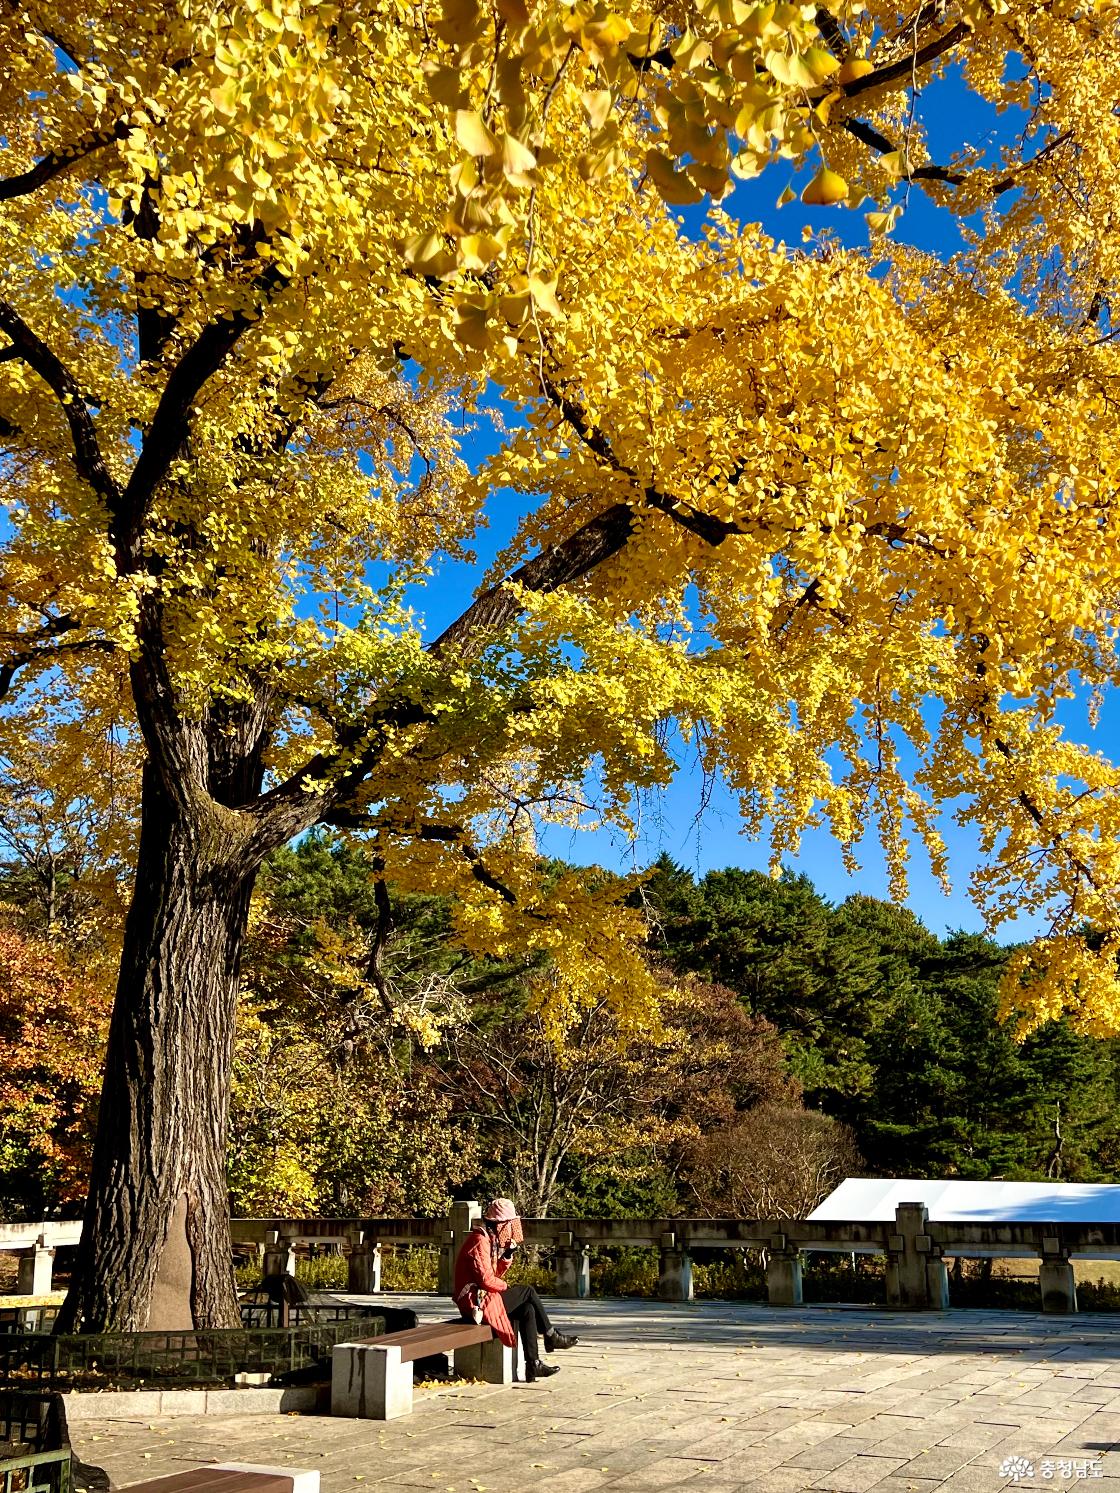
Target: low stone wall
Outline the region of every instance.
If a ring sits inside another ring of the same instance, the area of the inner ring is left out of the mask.
[[[149,1390],[92,1392],[70,1391],[62,1393],[67,1422],[72,1425],[84,1421],[131,1420],[170,1415],[213,1416],[271,1413],[327,1413],[329,1409],[329,1384],[276,1388],[193,1390]]]

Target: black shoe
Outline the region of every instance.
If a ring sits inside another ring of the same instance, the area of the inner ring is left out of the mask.
[[[532,1383],[539,1379],[550,1377],[560,1372],[559,1366],[551,1366],[538,1359],[536,1362],[528,1362],[525,1366],[525,1382]]]
[[[578,1337],[566,1335],[555,1329],[545,1334],[544,1341],[546,1351],[550,1353],[572,1348],[578,1344]]]

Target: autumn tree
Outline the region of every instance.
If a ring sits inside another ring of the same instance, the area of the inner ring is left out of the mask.
[[[0,907],[0,1215],[40,1218],[63,1208],[72,1209],[85,1196],[93,1133],[93,1117],[100,1088],[103,1055],[111,1005],[111,970],[95,959],[76,969],[67,956],[38,935],[21,928],[11,909]]]
[[[758,1106],[733,1124],[689,1142],[682,1157],[681,1174],[689,1198],[704,1216],[758,1219],[790,1218],[805,1219],[846,1177],[862,1172],[860,1154],[851,1128],[825,1114],[795,1106],[770,1103]]]
[[[447,1027],[434,1076],[456,1113],[476,1121],[483,1157],[492,1161],[528,1217],[555,1213],[558,1196],[581,1195],[593,1174],[633,1184],[668,1175],[676,1148],[686,1140],[734,1122],[742,1111],[764,1101],[796,1101],[800,1092],[789,1074],[779,1034],[769,1022],[749,1015],[731,991],[688,979],[673,985],[661,971],[661,1020],[657,1031],[637,1037],[603,1004],[586,1008],[561,1033],[549,1029],[538,1011],[547,972],[527,984],[526,999],[476,1005],[466,1018]]]
[[[705,0],[657,13],[634,3],[430,4],[65,0],[0,10],[3,142],[0,427],[5,445],[3,728],[18,733],[26,693],[47,676],[87,720],[122,718],[143,740],[141,823],[82,1244],[62,1326],[145,1327],[157,1279],[169,1326],[235,1322],[225,1191],[225,1144],[237,975],[253,883],[265,855],[320,822],[368,837],[379,875],[455,895],[458,934],[477,950],[537,949],[559,973],[541,1018],[553,1033],[600,1002],[638,1028],[654,1001],[625,887],[538,874],[533,822],[572,810],[592,772],[600,817],[625,825],[633,790],[668,780],[674,721],[741,796],[748,828],[771,826],[777,855],[820,815],[846,846],[877,824],[900,889],[910,822],[943,863],[930,803],[962,797],[988,859],[977,890],[998,918],[1024,903],[1053,905],[1056,936],[1011,975],[1035,977],[1042,1013],[1069,999],[1082,1025],[1111,1024],[1120,1010],[1110,941],[1097,951],[1078,937],[1086,920],[1111,936],[1120,852],[1116,767],[1064,740],[1053,712],[1077,682],[1104,689],[1115,673],[1114,349],[1109,337],[1118,165],[1116,6],[956,0],[903,13],[878,0],[811,7]],[[714,208],[687,233],[667,205],[717,197],[782,157],[813,172],[807,203],[872,198],[873,227],[886,229],[914,190],[986,225],[953,264],[899,249],[881,274],[858,252],[793,254]],[[512,490],[531,510],[473,601],[437,637],[425,636],[404,592],[447,556],[465,555],[489,508]],[[953,67],[987,104],[1031,109],[996,153],[928,157],[923,90]],[[498,456],[470,471],[450,417],[499,388],[516,419]]]

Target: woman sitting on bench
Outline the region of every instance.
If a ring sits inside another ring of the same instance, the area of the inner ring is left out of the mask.
[[[558,1373],[559,1366],[547,1365],[541,1360],[538,1334],[543,1334],[545,1350],[550,1353],[575,1346],[578,1338],[564,1335],[552,1326],[538,1293],[533,1286],[510,1285],[503,1279],[523,1238],[521,1221],[511,1200],[500,1198],[489,1203],[480,1219],[475,1222],[459,1250],[455,1264],[453,1298],[464,1319],[485,1323],[504,1344],[513,1347],[515,1342],[513,1323],[520,1331],[527,1383]]]

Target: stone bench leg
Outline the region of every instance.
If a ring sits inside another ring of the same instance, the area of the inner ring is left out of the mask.
[[[411,1413],[413,1406],[413,1367],[411,1362],[402,1364],[400,1345],[379,1346],[375,1344],[338,1344],[332,1350],[331,1414],[353,1418],[388,1420]]]
[[[460,1347],[454,1350],[454,1369],[457,1376],[493,1384],[507,1385],[514,1383],[514,1349],[494,1338],[488,1342]]]

